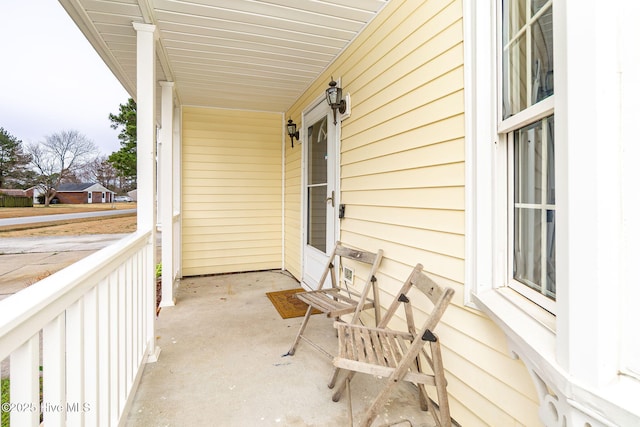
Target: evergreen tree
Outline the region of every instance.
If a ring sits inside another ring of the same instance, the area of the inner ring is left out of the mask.
[[[109,119],[112,123],[111,128],[120,130],[119,138],[121,147],[118,151],[113,153],[109,156],[108,160],[118,172],[118,174],[123,184],[124,190],[131,190],[136,188],[137,184],[137,115],[136,104],[132,98],[129,98],[126,104],[119,104],[119,115],[109,114]]]
[[[28,166],[31,160],[29,155],[23,152],[22,141],[18,139],[3,128],[0,128],[0,188],[16,188],[23,187],[28,184],[29,178],[29,171]]]

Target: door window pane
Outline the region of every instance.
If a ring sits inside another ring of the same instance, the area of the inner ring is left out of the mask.
[[[326,117],[308,128],[308,151],[308,185],[327,184],[327,122]]]
[[[327,185],[308,187],[308,217],[307,240],[307,244],[321,251],[326,253],[326,230],[327,224],[326,209]]]
[[[307,152],[308,160],[307,165],[308,169],[307,176],[307,244],[321,251],[326,253],[327,223],[327,190],[328,186],[327,177],[328,170],[327,166],[328,160],[327,116],[307,128]]]

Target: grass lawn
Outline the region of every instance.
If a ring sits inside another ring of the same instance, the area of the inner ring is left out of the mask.
[[[40,223],[8,226],[0,227],[0,238],[49,236],[66,235],[99,234],[114,234],[136,232],[136,214],[125,214],[112,217],[103,217]],[[113,205],[109,204],[57,205],[52,205],[48,207],[38,206],[31,208],[0,208],[0,218],[10,218],[32,216],[99,211],[104,210],[111,210],[136,209],[136,203],[117,203]]]
[[[137,203],[116,203],[112,204],[106,203],[98,204],[58,204],[47,207],[43,205],[37,205],[33,207],[17,208],[8,208],[4,207],[0,208],[0,219],[9,218],[13,218],[29,216],[35,216],[72,213],[87,212],[109,210],[136,209]]]

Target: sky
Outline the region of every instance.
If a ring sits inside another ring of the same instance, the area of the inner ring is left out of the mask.
[[[119,149],[118,131],[111,128],[108,114],[118,114],[120,104],[125,104],[129,96],[80,31],[57,0],[0,0],[0,126],[25,144],[41,142],[49,135],[65,130],[77,130],[95,143],[101,154],[107,155]]]

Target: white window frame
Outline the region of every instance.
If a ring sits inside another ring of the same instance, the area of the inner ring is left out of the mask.
[[[640,8],[636,3],[624,2],[605,7],[593,0],[576,3],[558,1],[553,3],[554,49],[554,97],[534,105],[536,111],[528,118],[532,122],[554,111],[555,120],[557,236],[556,240],[557,294],[556,317],[504,285],[508,277],[505,225],[507,221],[506,154],[498,134],[520,128],[520,119],[515,115],[498,125],[502,112],[498,100],[499,47],[497,33],[499,1],[463,1],[465,65],[466,211],[465,304],[486,314],[505,334],[510,351],[525,363],[538,392],[541,421],[547,425],[557,425],[557,415],[566,416],[570,425],[632,425],[640,419],[637,396],[640,392],[640,382],[633,372],[624,372],[630,355],[638,351],[635,328],[620,328],[620,324],[637,325],[640,311],[632,308],[637,302],[637,286],[629,287],[628,283],[637,283],[637,257],[640,228],[626,200],[640,200],[640,196],[618,182],[639,182],[640,168],[627,166],[620,174],[620,164],[629,164],[630,158],[616,154],[625,147],[632,153],[638,153],[637,141],[634,123],[640,115],[640,103],[635,96],[626,98],[630,113],[620,109],[620,57],[634,59],[624,67],[630,77],[640,68],[640,55],[632,47],[640,32],[631,18]],[[631,77],[623,87],[640,89],[637,78]],[[594,209],[584,210],[587,199]],[[622,120],[622,129],[611,125]],[[567,52],[590,53],[568,55]]]
[[[556,311],[555,301],[519,282],[513,278],[514,234],[514,190],[513,186],[514,174],[513,152],[514,148],[514,133],[518,130],[531,124],[554,114],[555,102],[555,94],[531,105],[527,105],[520,111],[508,117],[503,119],[501,109],[504,97],[505,77],[502,73],[503,67],[503,57],[505,48],[502,44],[503,36],[503,20],[500,15],[500,11],[496,10],[495,16],[496,48],[498,65],[494,79],[497,81],[497,98],[495,102],[497,124],[498,155],[507,157],[506,164],[502,163],[498,180],[505,179],[506,183],[497,183],[501,191],[506,191],[507,195],[506,200],[506,224],[497,225],[507,228],[505,254],[506,280],[505,285],[552,313]],[[531,44],[531,29],[532,19],[537,18],[553,7],[552,2],[545,3],[518,31],[512,40],[516,40],[524,34],[525,38],[527,58],[526,71],[526,93],[527,104],[531,101],[532,83],[530,58]],[[531,4],[527,1],[525,7],[527,14]],[[509,43],[507,49],[513,44]],[[542,132],[546,135],[546,129]]]
[[[524,339],[532,326],[536,328],[536,354],[545,354],[547,359],[555,359],[555,342],[556,319],[546,310],[508,287],[511,257],[509,238],[509,195],[507,134],[554,113],[556,96],[549,97],[527,109],[503,120],[501,106],[502,86],[499,77],[501,68],[498,25],[502,24],[498,18],[497,1],[491,2],[465,2],[465,81],[466,159],[466,225],[465,302],[468,306],[483,310],[514,339]],[[487,108],[487,100],[491,101],[491,108]],[[498,312],[508,313],[501,316]]]

